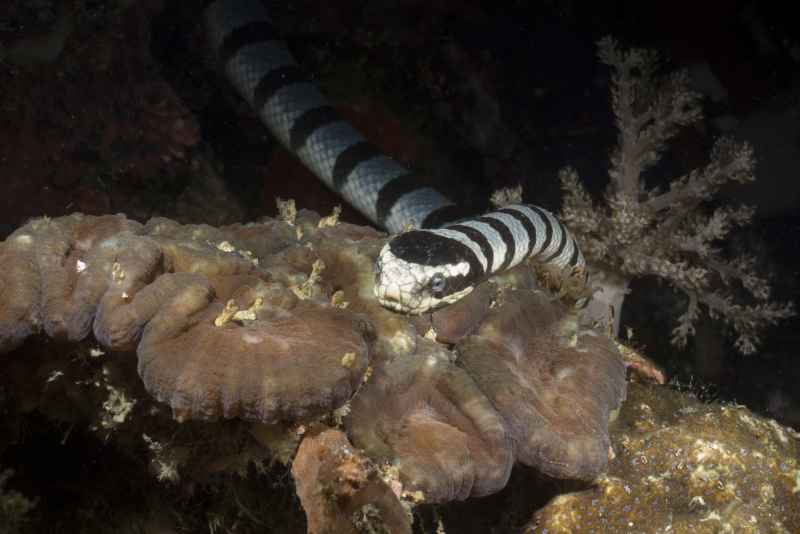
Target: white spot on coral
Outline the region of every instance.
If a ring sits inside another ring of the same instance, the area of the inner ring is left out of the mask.
[[[404,354],[410,352],[415,346],[413,338],[404,331],[401,330],[396,333],[390,338],[389,343],[390,346],[394,352]]]
[[[768,423],[772,429],[777,438],[782,444],[786,445],[789,441],[788,437],[781,426],[774,420],[769,420]]]
[[[263,342],[264,338],[260,336],[250,332],[244,332],[242,335],[242,339],[245,343],[252,344],[258,344]]]
[[[703,497],[699,495],[695,495],[697,496],[692,497],[689,504],[690,508],[696,508],[705,507],[706,503]]]
[[[431,326],[424,336],[427,339],[434,341],[436,341],[437,337],[437,333],[435,329]]]
[[[351,369],[354,365],[356,361],[356,352],[348,352],[343,355],[341,361],[341,365],[346,368]]]
[[[33,243],[33,239],[31,235],[27,234],[22,234],[18,236],[16,236],[15,241],[17,244],[26,246],[31,244]]]
[[[557,381],[561,381],[567,379],[575,374],[575,369],[571,367],[566,367],[559,370],[555,377]]]
[[[119,262],[114,262],[112,266],[112,272],[111,270],[112,277],[115,282],[120,283],[124,280],[126,275],[124,270]]]
[[[711,511],[707,516],[701,519],[700,518],[700,522],[712,521],[717,521],[721,522],[723,520],[722,519],[718,512],[714,511]]]
[[[76,262],[76,271],[77,273],[81,273],[86,270],[87,266],[87,264],[83,261],[79,259]]]
[[[237,249],[229,242],[227,241],[223,241],[218,244],[217,244],[216,248],[224,252],[233,252]]]

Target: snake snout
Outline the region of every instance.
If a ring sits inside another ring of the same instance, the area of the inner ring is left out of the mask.
[[[420,283],[414,275],[412,267],[406,262],[393,255],[387,246],[380,253],[375,265],[375,283],[374,292],[376,297],[382,305],[395,311],[406,313],[418,313],[421,287]]]

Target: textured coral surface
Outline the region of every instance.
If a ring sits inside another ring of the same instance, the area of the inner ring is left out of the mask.
[[[265,253],[269,246],[280,252],[295,237],[289,223],[276,222],[259,225],[257,234],[242,225],[220,231],[207,227],[183,228],[167,220],[156,219],[143,226],[119,216],[92,217],[78,214],[57,219],[38,219],[12,234],[0,248],[0,262],[5,267],[0,284],[0,350],[11,350],[39,329],[54,340],[81,341],[93,330],[102,347],[118,351],[137,348],[139,373],[152,396],[167,403],[177,419],[209,419],[238,417],[261,422],[275,422],[317,415],[341,405],[358,387],[369,360],[370,324],[349,311],[312,298],[300,298],[292,290],[291,277],[305,277],[300,269],[265,270],[249,248]]]
[[[607,474],[588,490],[558,496],[537,513],[525,532],[532,533],[646,532],[707,533],[729,532],[744,533],[790,533],[800,531],[800,434],[773,421],[756,415],[744,407],[731,404],[705,404],[690,396],[656,386],[631,384],[628,400],[612,430],[612,441],[616,454]]]
[[[592,330],[580,331],[545,294],[526,291],[512,291],[503,295],[503,304],[493,310],[477,331],[458,346],[461,364],[475,379],[479,388],[488,395],[508,425],[518,460],[556,478],[576,478],[590,480],[603,471],[607,463],[609,446],[606,422],[625,396],[625,370],[616,347],[603,335]]]
[[[381,532],[401,534],[411,534],[411,515],[397,498],[389,484],[382,479],[379,469],[350,443],[343,432],[332,429],[312,431],[303,441],[292,464],[292,474],[296,484],[298,495],[307,514],[309,534],[344,534],[364,532]]]
[[[430,341],[420,340],[415,354],[397,358],[378,367],[370,381],[352,402],[348,426],[355,443],[377,458],[397,463],[407,484],[431,502],[443,502],[494,493],[506,485],[514,458],[511,437],[500,415],[467,372],[453,361],[452,354]]]
[[[107,393],[97,427],[116,431],[136,416],[142,385],[155,411],[163,402],[176,422],[238,419],[258,425],[253,437],[277,457],[292,458],[291,447],[314,421],[343,426],[366,457],[392,470],[392,497],[413,503],[454,501],[496,493],[506,486],[515,459],[559,478],[591,479],[603,472],[607,463],[609,416],[623,401],[625,387],[623,358],[610,338],[577,327],[572,309],[535,288],[532,273],[526,265],[472,294],[458,307],[423,318],[408,318],[379,307],[373,295],[373,259],[386,238],[373,230],[286,208],[284,219],[218,228],[202,225],[181,225],[160,217],[140,225],[121,216],[76,215],[32,220],[0,243],[0,350],[11,360],[30,336],[62,343],[97,342],[97,352],[111,351],[100,382]],[[149,437],[144,440],[155,457],[158,478],[179,479],[183,455]],[[142,384],[129,382],[133,350]],[[46,381],[64,384],[63,371],[51,369]],[[321,505],[306,496],[302,500],[312,516]],[[445,334],[437,343],[437,327]]]

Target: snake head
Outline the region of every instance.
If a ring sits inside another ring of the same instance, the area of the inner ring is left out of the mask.
[[[438,234],[436,230],[415,230],[395,236],[383,247],[378,256],[375,269],[375,294],[381,305],[398,312],[417,315],[454,303],[471,292],[482,276],[482,271],[468,248],[453,240]]]

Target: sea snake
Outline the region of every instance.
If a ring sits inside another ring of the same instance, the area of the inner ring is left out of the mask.
[[[585,260],[575,240],[557,218],[546,210],[532,205],[516,204],[477,217],[465,218],[459,207],[435,189],[420,185],[416,174],[382,153],[339,116],[325,97],[303,72],[274,28],[265,6],[260,0],[205,0],[204,17],[211,48],[229,80],[257,113],[270,132],[325,184],[372,221],[395,235],[380,251],[375,266],[375,294],[380,303],[389,309],[410,314],[421,314],[458,301],[491,275],[512,267],[529,258],[551,269],[585,280]]]

